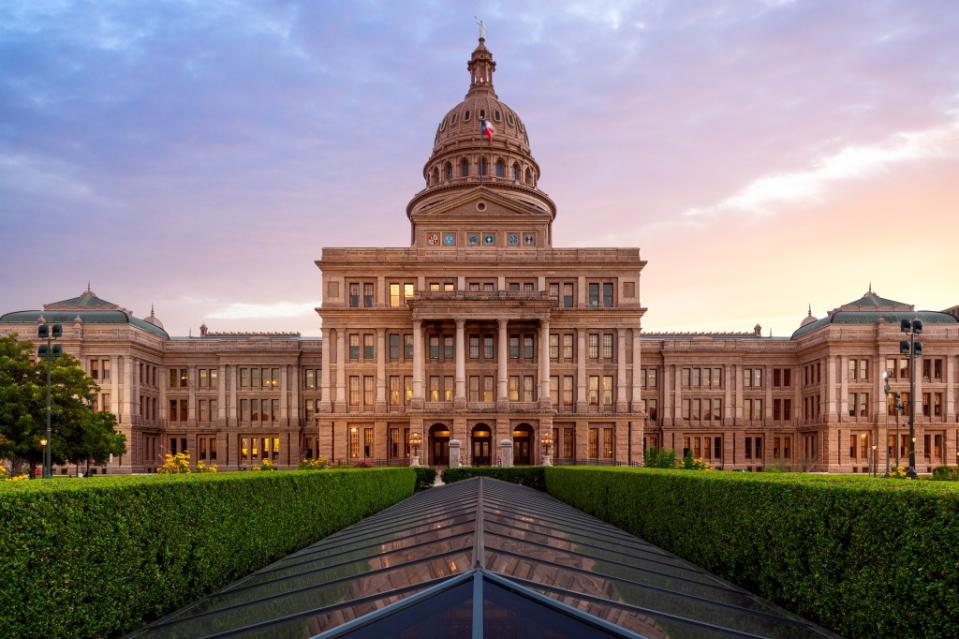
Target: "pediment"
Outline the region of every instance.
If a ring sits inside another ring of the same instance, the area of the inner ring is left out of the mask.
[[[457,192],[444,199],[440,197],[420,207],[413,215],[420,220],[441,218],[448,219],[474,219],[478,217],[493,219],[520,217],[527,219],[534,217],[552,219],[553,214],[541,205],[537,206],[538,199],[533,196],[526,197],[521,193],[502,192],[480,185],[465,192]]]

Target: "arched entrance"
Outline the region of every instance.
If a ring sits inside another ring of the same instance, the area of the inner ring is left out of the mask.
[[[513,445],[514,465],[530,465],[532,462],[532,451],[533,429],[529,424],[523,423],[515,427],[513,431]]]
[[[471,432],[471,464],[474,466],[486,466],[491,465],[492,435],[490,427],[486,424],[481,423],[474,426]]]
[[[449,466],[449,446],[450,434],[449,429],[446,425],[439,423],[435,423],[429,430],[429,464],[432,466]]]

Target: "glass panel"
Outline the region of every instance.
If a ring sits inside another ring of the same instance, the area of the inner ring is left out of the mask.
[[[391,637],[399,639],[419,639],[427,637],[458,639],[471,636],[472,622],[472,599],[473,583],[470,578],[466,581],[440,593],[371,622],[342,636],[360,639],[380,639],[384,637]]]
[[[601,629],[530,598],[493,583],[486,579],[483,588],[483,627],[485,637],[534,637],[546,639],[563,639],[569,637],[588,639],[620,636]]]

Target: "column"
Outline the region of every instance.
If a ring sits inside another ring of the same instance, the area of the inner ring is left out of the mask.
[[[279,420],[282,426],[289,425],[288,421],[289,409],[288,411],[289,396],[288,392],[289,384],[288,386],[289,365],[283,365],[280,369],[280,411]]]
[[[455,319],[456,332],[455,335],[455,391],[454,400],[457,405],[465,406],[466,398],[465,352],[465,319]]]
[[[673,407],[670,400],[671,400],[673,380],[673,366],[667,363],[664,352],[663,360],[662,375],[661,383],[662,387],[662,394],[661,407],[664,426],[671,426],[674,424],[673,417]],[[660,446],[666,447],[665,441]]]
[[[120,371],[119,366],[120,358],[114,355],[111,359],[111,412],[119,418],[120,404],[120,390],[119,383]]]
[[[587,341],[586,332],[583,328],[577,328],[577,348],[576,352],[577,360],[577,380],[576,378],[577,389],[576,408],[577,412],[585,412],[587,409],[587,396],[586,361],[587,350],[586,339]]]
[[[945,410],[946,418],[948,423],[953,423],[956,409],[955,401],[956,371],[956,357],[952,355],[948,355],[945,359],[946,373],[946,384]],[[955,460],[951,462],[946,461],[952,466]]]
[[[733,370],[733,375],[735,379],[735,418],[737,424],[742,422],[744,415],[743,377],[742,368],[740,365],[734,365]]]
[[[827,355],[824,362],[825,366],[826,398],[827,406],[826,419],[827,423],[836,421],[837,415],[836,392],[836,377],[835,364],[837,358]]]
[[[682,404],[682,390],[683,392],[682,380],[683,376],[681,372],[682,366],[675,365],[672,367],[673,371],[673,386],[674,398],[673,409],[674,423],[683,419]]]
[[[498,319],[498,332],[497,349],[498,353],[497,366],[497,401],[502,402],[508,401],[507,359],[508,357],[508,334],[507,329],[508,321],[505,319]]]
[[[196,396],[197,374],[197,370],[195,366],[191,366],[189,369],[188,394],[188,420],[191,422],[196,422],[197,418],[196,411]]]
[[[642,380],[640,326],[636,326],[633,330],[632,346],[633,352],[632,369],[633,373],[632,386],[632,411],[637,414],[642,406]]]
[[[336,393],[335,400],[336,406],[334,410],[339,411],[345,410],[346,396],[346,374],[345,376],[346,360],[345,333],[343,329],[339,329],[336,334],[337,338],[336,346],[337,350],[336,389]]]
[[[413,325],[413,341],[414,345],[413,364],[413,401],[423,402],[425,398],[424,393],[424,351],[422,325],[422,320],[414,320]]]
[[[133,385],[133,371],[132,358],[123,356],[121,360],[123,371],[123,398],[121,408],[121,412],[123,419],[127,424],[132,423],[133,407],[132,405],[134,400],[132,395]]]
[[[377,298],[375,301],[375,306],[380,307],[387,307],[389,304],[389,300],[384,276],[377,276],[376,293]]]
[[[848,413],[849,408],[848,403],[848,357],[837,357],[840,368],[839,373],[840,385],[839,408],[839,417],[841,421]]]
[[[226,365],[220,365],[218,372],[218,409],[217,420],[224,423],[226,419],[227,401],[227,388]]]
[[[293,425],[299,426],[299,417],[302,404],[302,391],[303,385],[301,381],[300,372],[299,359],[297,363],[291,367],[290,374],[291,376],[290,385],[292,389],[291,395],[290,416]],[[307,427],[311,426],[307,423]]]
[[[617,377],[616,400],[616,408],[617,412],[625,412],[628,406],[627,397],[626,362],[626,330],[620,327],[617,332]]]
[[[321,369],[320,374],[321,404],[325,407],[324,412],[331,410],[331,404],[332,400],[331,393],[330,364],[330,350],[333,346],[329,337],[329,331],[323,331],[323,339],[321,343]]]
[[[768,425],[772,423],[773,410],[772,381],[772,367],[766,366],[764,368],[764,380],[765,390],[764,409],[765,425]]]
[[[160,422],[165,422],[167,419],[167,402],[166,393],[169,383],[169,374],[167,369],[160,368],[158,371],[158,417]],[[111,378],[111,384],[115,383]]]
[[[550,374],[551,376],[550,366],[549,339],[550,333],[550,323],[549,319],[541,319],[540,344],[540,363],[539,367],[540,391],[540,401],[544,403],[551,403]]]
[[[722,415],[722,424],[729,425],[734,423],[734,418],[735,412],[732,403],[732,380],[731,376],[732,368],[730,365],[724,365],[723,372],[724,403]],[[724,456],[724,462],[731,463],[733,458]],[[727,434],[724,440],[724,447],[726,443],[725,439],[731,439],[731,434]]]
[[[385,411],[386,399],[386,340],[385,329],[379,327],[376,331],[376,362],[377,366],[376,379],[376,387],[375,408],[377,412],[381,412]]]
[[[235,426],[237,423],[237,417],[238,403],[237,399],[238,379],[237,367],[235,364],[227,366],[229,380],[224,379],[224,384],[229,383],[227,397],[229,422]]]

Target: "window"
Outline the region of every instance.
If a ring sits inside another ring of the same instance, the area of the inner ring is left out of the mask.
[[[389,286],[390,306],[395,308],[400,307],[402,299],[401,292],[401,285],[398,283],[391,283]]]
[[[374,306],[374,283],[363,283],[363,306],[369,308]]]
[[[429,359],[439,359],[440,353],[439,354],[440,343],[440,337],[432,334],[429,338]]]
[[[389,377],[389,391],[388,398],[389,406],[394,408],[402,405],[401,400],[401,390],[400,386],[401,380],[400,376],[395,375]]]
[[[574,377],[570,375],[563,376],[562,399],[562,404],[565,406],[572,406],[574,402],[573,398],[574,396]]]
[[[523,376],[523,402],[530,402],[535,401],[534,376],[530,375]]]
[[[468,355],[470,359],[478,359],[480,356],[480,336],[476,335],[470,335],[468,339]]]
[[[429,400],[435,402],[439,401],[441,393],[440,384],[440,376],[429,376]]]
[[[526,335],[523,339],[523,357],[526,359],[532,359],[535,357],[534,340],[531,335]]]
[[[658,416],[657,405],[657,399],[648,399],[645,401],[645,405],[648,418],[653,422],[656,422]]]
[[[99,360],[90,360],[90,377],[94,380],[99,380]]]
[[[369,360],[374,359],[375,355],[374,338],[374,334],[364,334],[363,341],[364,359]]]
[[[866,417],[868,414],[867,410],[869,393],[848,393],[848,413],[850,417]]]
[[[453,165],[448,161],[445,165],[444,174],[447,181],[451,180],[453,176]]]
[[[486,359],[492,359],[494,356],[494,339],[492,335],[484,337],[484,352],[483,357]]]
[[[404,359],[408,360],[413,359],[414,347],[414,342],[412,334],[403,334],[404,346]]]
[[[468,160],[463,158],[460,163],[460,173],[461,177],[469,177],[469,164]]]
[[[450,376],[443,376],[443,395],[444,401],[453,401],[454,395],[455,384],[454,383],[454,377]]]
[[[591,427],[589,430],[589,458],[599,458],[599,429]]]
[[[510,401],[519,401],[519,394],[520,376],[509,376],[508,381],[508,396]]]
[[[374,405],[375,395],[375,380],[374,376],[363,376],[363,389],[364,405],[369,406]]]
[[[568,308],[572,308],[574,305],[574,283],[563,283],[563,294],[562,303],[563,307]]]
[[[590,307],[598,307],[600,300],[599,293],[600,295],[600,287],[598,283],[588,283],[588,303]]]
[[[559,334],[555,333],[550,333],[549,338],[549,355],[550,359],[555,361],[559,359],[559,342],[560,338]]]
[[[593,333],[588,334],[588,354],[590,359],[599,359],[599,334]]]
[[[607,459],[612,459],[613,455],[614,429],[609,427],[603,429],[603,457]]]
[[[360,356],[360,334],[356,333],[351,333],[349,336],[349,360],[359,360]]]
[[[392,333],[388,335],[389,351],[389,358],[392,360],[396,360],[400,359],[400,334]]]
[[[483,402],[492,402],[494,399],[494,376],[483,376]]]
[[[613,360],[613,333],[604,333],[602,336],[602,355],[603,359]]]
[[[505,163],[501,160],[497,160],[495,167],[495,171],[496,177],[501,177],[499,178],[505,177]]]
[[[444,357],[446,360],[450,360],[454,359],[455,353],[455,344],[453,336],[444,336]]]
[[[602,404],[606,406],[613,404],[613,376],[602,376]]]
[[[487,161],[485,157],[481,157],[479,161],[479,176],[487,176]]]
[[[481,376],[469,376],[468,381],[468,397],[470,402],[476,402],[480,401],[480,388]]]
[[[592,375],[588,377],[588,390],[587,394],[588,398],[588,403],[591,405],[599,405],[599,376]]]
[[[373,445],[374,429],[368,427],[364,429],[364,441],[363,456],[368,458],[373,457]]]
[[[514,335],[509,337],[509,359],[519,359],[520,349],[520,340],[519,336]]]
[[[562,338],[563,344],[563,348],[562,355],[565,360],[572,360],[574,357],[574,335],[571,333],[564,333]]]
[[[360,283],[349,283],[349,306],[354,308],[359,307],[360,303]]]
[[[349,376],[349,405],[355,407],[360,405],[360,376]]]
[[[609,282],[602,284],[603,296],[603,307],[612,307],[614,298],[613,295],[613,283]]]
[[[515,181],[519,181],[520,173],[520,169],[518,164],[514,163],[512,166],[512,179]]]

